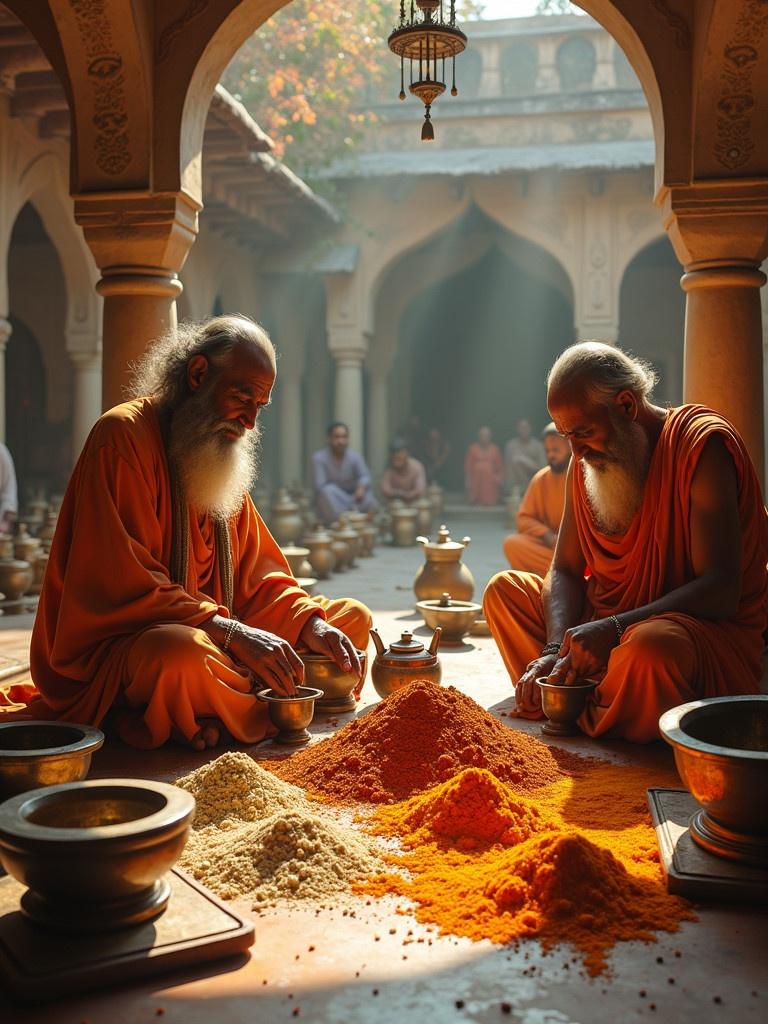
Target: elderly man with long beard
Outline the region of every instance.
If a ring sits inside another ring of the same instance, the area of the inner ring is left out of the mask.
[[[548,377],[548,407],[559,432],[570,440],[574,458],[568,472],[565,507],[552,565],[546,579],[526,573],[502,572],[489,583],[484,599],[487,618],[515,687],[517,713],[525,717],[542,716],[537,677],[566,685],[587,677],[601,681],[578,724],[590,736],[622,737],[639,743],[658,739],[658,718],[665,710],[692,699],[758,692],[768,605],[768,520],[754,469],[737,430],[720,415],[698,404],[665,410],[649,400],[657,377],[649,366],[610,346],[592,342],[573,345],[558,358]]]
[[[43,699],[29,709],[36,715],[98,725],[110,711],[120,737],[136,747],[154,748],[174,737],[200,750],[218,743],[222,726],[239,742],[254,743],[268,734],[266,707],[253,692],[263,686],[287,695],[303,680],[303,665],[293,647],[300,646],[329,656],[346,669],[362,670],[356,650],[367,646],[371,614],[357,601],[312,600],[296,583],[281,552],[247,494],[255,478],[259,412],[269,404],[276,374],[274,349],[264,330],[244,316],[223,316],[172,331],[149,350],[136,374],[136,398],[105,413],[94,427],[74,471],[61,510],[32,636],[31,671]]]

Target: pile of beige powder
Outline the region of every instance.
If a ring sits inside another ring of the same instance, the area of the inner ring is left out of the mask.
[[[177,781],[177,785],[193,794],[198,802],[193,831],[178,864],[223,899],[251,898],[254,909],[262,909],[283,900],[321,900],[332,894],[350,891],[352,884],[381,869],[381,863],[371,841],[354,830],[313,812],[301,789],[278,780],[243,753],[228,753]]]

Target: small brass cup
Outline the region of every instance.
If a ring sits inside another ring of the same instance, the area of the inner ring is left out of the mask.
[[[306,743],[312,738],[307,727],[312,721],[314,714],[315,700],[323,694],[322,690],[302,686],[297,688],[296,695],[282,697],[269,688],[258,691],[258,698],[267,702],[270,720],[279,730],[273,741],[278,744],[297,745]]]
[[[92,754],[103,745],[104,735],[98,728],[70,723],[29,720],[0,723],[0,800],[40,787],[78,781],[85,779],[90,767]]]
[[[576,721],[585,708],[589,696],[599,684],[595,681],[585,680],[581,684],[571,685],[549,684],[545,676],[536,680],[541,692],[543,710],[547,718],[546,722],[542,724],[541,730],[545,735],[568,736],[579,734],[579,730]]]
[[[308,687],[317,689],[322,692],[315,705],[316,711],[335,714],[354,711],[356,706],[354,691],[361,681],[353,671],[346,672],[331,659],[321,654],[300,651],[299,655],[305,667],[305,683]],[[367,657],[365,652],[357,651],[363,667],[363,679],[365,678]]]

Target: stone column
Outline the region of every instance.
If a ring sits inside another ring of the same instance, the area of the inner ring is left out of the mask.
[[[8,340],[12,332],[12,327],[9,321],[5,317],[0,317],[0,442],[5,442],[6,434],[6,389],[5,370],[6,348]]]
[[[763,182],[748,181],[737,183],[717,182],[670,189],[662,197],[667,231],[685,271],[681,282],[686,294],[683,401],[705,403],[728,418],[741,433],[761,480],[764,472],[763,387],[763,338],[759,290],[766,279],[759,267],[768,252],[768,186]]]
[[[304,475],[302,464],[302,427],[303,423],[302,382],[301,371],[297,372],[291,367],[287,368],[281,363],[279,376],[280,476],[282,485],[287,487],[303,481]]]
[[[368,445],[368,464],[375,479],[379,478],[385,467],[390,436],[388,401],[388,374],[386,368],[378,367],[371,371],[369,388]]]
[[[103,408],[108,408],[125,400],[131,364],[140,358],[152,340],[176,325],[175,301],[182,289],[178,275],[197,232],[197,213],[201,206],[185,193],[138,194],[134,193],[96,193],[75,197],[75,214],[102,275],[96,289],[104,297],[102,399]]]
[[[72,437],[73,453],[73,462],[77,460],[92,427],[101,414],[102,394],[102,364],[100,352],[82,351],[69,351],[74,370],[74,399]]]
[[[331,349],[335,364],[334,418],[348,424],[351,447],[363,452],[365,443],[364,433],[363,388],[363,364],[366,351],[362,348],[332,349]]]

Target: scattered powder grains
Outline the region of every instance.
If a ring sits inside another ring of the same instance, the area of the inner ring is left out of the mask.
[[[254,822],[280,811],[295,809],[308,810],[308,804],[303,793],[297,788],[280,781],[253,761],[251,757],[241,752],[228,752],[177,781],[176,785],[192,794],[196,798],[195,830],[210,825],[225,826],[227,822]]]
[[[349,890],[352,884],[380,870],[381,863],[373,851],[370,841],[355,831],[315,815],[295,810],[273,815],[258,823],[246,824],[222,830],[211,826],[193,834],[179,864],[224,899],[246,896],[253,900],[254,909],[261,909],[283,899],[296,900],[324,898],[331,894]]]
[[[344,726],[334,736],[293,755],[285,762],[270,767],[279,777],[332,800],[387,803],[404,798],[451,778],[467,767],[484,768],[519,791],[529,792],[568,774],[574,775],[584,770],[585,760],[571,753],[550,748],[534,738],[505,726],[469,697],[452,687],[443,688],[418,680],[380,703],[368,714]]]

